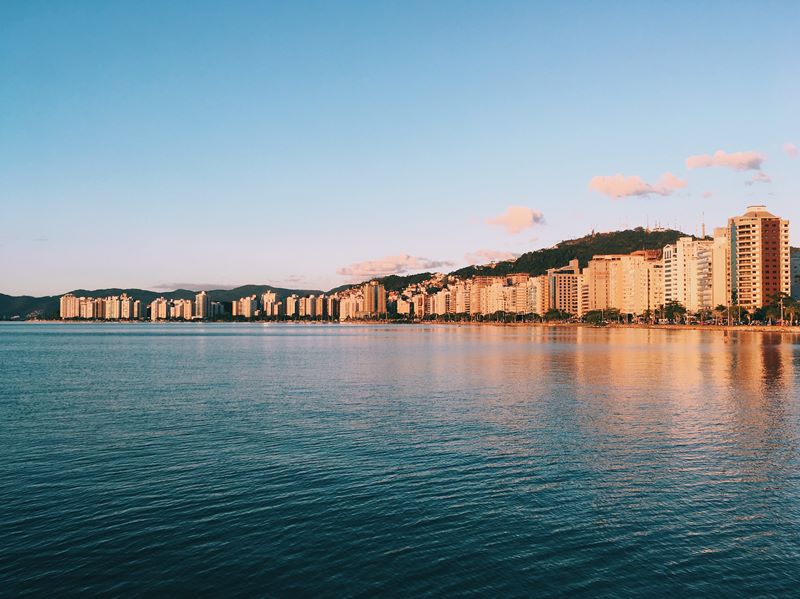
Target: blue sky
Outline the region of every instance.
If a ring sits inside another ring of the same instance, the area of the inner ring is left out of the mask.
[[[361,3],[253,2],[29,2],[0,4],[0,293],[56,294],[73,288],[206,286],[264,283],[294,287],[328,288],[371,273],[429,267],[439,270],[547,246],[592,231],[659,223],[696,233],[703,216],[710,229],[755,202],[794,222],[792,242],[800,246],[800,158],[792,148],[800,145],[800,2],[686,2],[660,3],[596,2],[365,2]],[[709,168],[687,168],[687,157],[726,153]]]

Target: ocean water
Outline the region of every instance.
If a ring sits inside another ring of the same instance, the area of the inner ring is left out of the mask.
[[[723,595],[796,596],[800,577],[800,338],[791,335],[689,331],[470,326],[413,326],[26,324],[0,324],[0,594],[7,596],[101,594],[315,597],[560,596]]]

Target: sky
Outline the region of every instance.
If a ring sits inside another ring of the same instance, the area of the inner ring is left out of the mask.
[[[83,288],[218,288],[250,283],[320,290],[393,272],[448,271],[467,264],[502,259],[596,231],[659,225],[698,234],[704,221],[709,231],[752,204],[766,204],[773,213],[793,221],[792,244],[800,246],[800,2],[413,2],[155,2],[29,1],[0,3],[0,293],[42,295]]]

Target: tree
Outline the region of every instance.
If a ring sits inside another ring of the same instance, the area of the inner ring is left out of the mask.
[[[571,315],[565,311],[552,308],[545,313],[544,318],[547,321],[560,321],[567,320]]]
[[[664,317],[673,323],[678,323],[686,316],[686,308],[680,303],[676,301],[670,301],[665,304],[663,309]]]

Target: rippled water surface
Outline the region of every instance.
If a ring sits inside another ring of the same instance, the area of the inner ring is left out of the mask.
[[[0,324],[0,594],[195,594],[286,596],[598,595],[687,594],[795,595],[800,581],[800,338],[788,335],[686,331],[434,326],[149,325]]]

